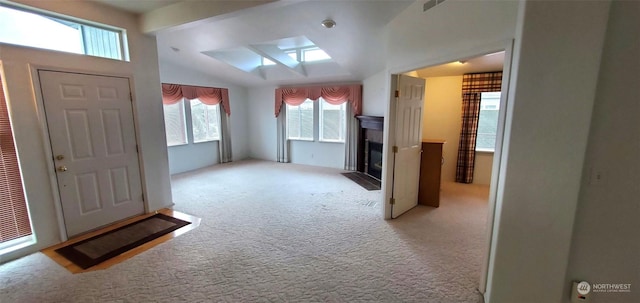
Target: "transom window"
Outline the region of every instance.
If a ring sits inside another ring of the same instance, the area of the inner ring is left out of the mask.
[[[11,44],[82,54],[120,60],[128,60],[124,40],[124,30],[104,25],[93,25],[59,17],[22,7],[0,3],[0,42]]]
[[[476,143],[476,151],[494,152],[495,146],[500,105],[501,92],[486,92],[481,94],[480,114],[478,124]]]

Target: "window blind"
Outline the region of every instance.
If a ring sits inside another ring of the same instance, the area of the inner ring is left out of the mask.
[[[23,188],[12,131],[9,119],[8,110],[2,85],[0,85],[0,243],[30,235],[32,234]]]

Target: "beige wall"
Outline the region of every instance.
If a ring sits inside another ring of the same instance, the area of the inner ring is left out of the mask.
[[[455,182],[457,156],[461,123],[461,108],[462,100],[461,96],[462,82],[462,76],[450,76],[448,77],[431,77],[425,78],[426,82],[425,89],[425,103],[423,111],[423,115],[422,134],[423,140],[432,139],[442,139],[446,141],[443,147],[444,164],[442,168],[442,182]],[[476,160],[473,183],[477,184],[490,185],[491,173],[493,158],[493,153],[480,152],[476,154]]]
[[[432,77],[426,78],[425,100],[423,112],[422,135],[423,139],[442,139],[446,141],[443,147],[444,164],[442,168],[442,181],[449,182],[455,182],[457,152],[458,148],[460,132],[460,128],[462,76],[453,76],[449,77]]]
[[[43,67],[112,75],[132,76],[135,109],[137,116],[137,124],[139,147],[142,159],[143,186],[145,193],[147,210],[151,211],[172,205],[167,153],[161,99],[161,91],[155,38],[143,35],[137,29],[137,18],[133,15],[87,1],[24,1],[24,3],[43,9],[92,21],[126,28],[130,50],[130,62],[0,44],[0,60],[2,64],[3,80],[13,126],[15,141],[17,146],[28,206],[30,211],[34,232],[38,239],[36,244],[0,257],[0,262],[31,253],[60,242],[61,238],[59,227],[63,222],[58,216],[54,195],[55,175],[47,160],[53,156],[47,152],[48,137],[43,128],[44,123],[40,101],[35,96],[34,91],[38,88],[33,86],[32,68]]]

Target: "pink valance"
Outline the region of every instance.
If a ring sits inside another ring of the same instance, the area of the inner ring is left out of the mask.
[[[228,89],[224,88],[218,88],[193,86],[163,83],[162,86],[163,104],[168,105],[178,103],[183,97],[190,100],[195,99],[199,99],[203,104],[212,105],[221,104],[224,111],[230,116],[230,110]]]
[[[362,105],[362,85],[357,84],[356,85],[334,86],[290,87],[292,88],[277,88],[275,91],[275,117],[279,115],[283,103],[295,106],[302,104],[306,99],[317,100],[321,97],[330,104],[335,105],[339,105],[345,102],[350,102],[355,115],[361,115]]]

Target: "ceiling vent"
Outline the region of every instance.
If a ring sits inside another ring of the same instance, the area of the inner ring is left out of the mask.
[[[423,12],[424,12],[442,3],[447,0],[431,0],[427,2],[423,5]]]

